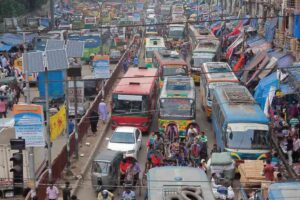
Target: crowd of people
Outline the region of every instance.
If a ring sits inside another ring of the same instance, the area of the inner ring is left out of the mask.
[[[22,72],[20,72],[20,70],[15,68],[14,64],[16,59],[19,59],[22,54],[21,55],[21,50],[16,51],[18,52],[0,52],[0,107],[0,117],[2,118],[6,118],[7,116],[7,112],[12,109],[13,104],[14,104],[18,103],[21,95],[22,94],[24,95],[23,91],[24,85],[25,84],[23,78]],[[8,77],[12,77],[12,79],[5,79]]]
[[[206,171],[206,160],[208,159],[207,146],[207,137],[203,131],[200,131],[198,127],[194,125],[190,125],[190,126],[187,130],[186,137],[183,138],[179,136],[179,133],[176,126],[170,125],[167,129],[165,134],[162,135],[158,132],[152,132],[147,143],[148,148],[147,159],[148,159],[147,168],[169,165],[198,167]]]
[[[273,126],[282,150],[287,154],[288,163],[291,167],[295,163],[299,162],[300,154],[300,146],[299,131],[300,125],[299,121],[300,117],[300,105],[294,97],[284,97],[278,89],[274,98],[270,111],[271,115],[273,119]]]

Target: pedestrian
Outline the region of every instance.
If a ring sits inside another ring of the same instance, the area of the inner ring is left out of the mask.
[[[53,185],[55,184],[54,183],[52,180],[50,183],[50,187],[49,185],[46,190],[47,197],[48,195],[48,200],[57,200],[59,195],[59,191],[57,187]]]
[[[114,198],[114,197],[113,193],[112,193],[107,190],[101,190],[103,191],[99,192],[97,199],[98,200],[113,200]]]
[[[298,134],[295,134],[293,142],[293,160],[296,162],[298,162],[300,149],[300,140]]]
[[[124,73],[126,73],[128,69],[128,60],[125,59],[123,62],[123,67]]]
[[[6,118],[7,117],[6,114],[6,104],[3,98],[1,98],[0,101],[0,115],[2,119],[3,117]]]
[[[99,103],[98,110],[100,116],[100,120],[101,119],[103,123],[105,123],[108,117],[108,109],[106,103],[105,104],[104,99],[101,99],[101,102]]]
[[[139,61],[137,56],[135,56],[133,61],[134,67],[138,67]]]
[[[274,179],[274,175],[275,169],[273,165],[271,164],[271,160],[269,159],[266,160],[266,165],[264,166],[263,173],[265,177],[265,179],[269,181],[273,181]]]
[[[292,158],[293,150],[293,139],[289,136],[288,135],[287,142],[287,150],[288,160],[288,164],[291,166],[293,163],[293,156]]]
[[[75,125],[72,119],[70,117],[69,119],[68,126],[68,130],[69,132],[68,133],[69,135],[72,134],[73,130],[74,132]]]
[[[96,111],[92,111],[90,116],[90,120],[91,130],[94,136],[96,135],[97,130],[97,126],[99,118],[99,115]]]
[[[65,182],[65,187],[62,192],[63,194],[63,200],[70,200],[71,198],[71,192],[72,188],[70,188],[70,182],[66,181],[68,182]]]

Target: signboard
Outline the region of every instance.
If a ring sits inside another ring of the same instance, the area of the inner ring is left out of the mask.
[[[51,141],[53,141],[60,135],[61,135],[66,127],[66,108],[65,106],[61,106],[58,112],[50,117],[50,137]]]
[[[44,132],[45,131],[44,126],[44,121],[43,108],[41,105],[29,104],[16,104],[13,106],[13,110],[15,122],[15,128],[16,138],[22,137],[21,138],[25,139],[26,147],[44,147],[45,145]]]
[[[76,84],[76,92],[78,107],[83,105],[84,101],[84,81],[77,81]],[[69,81],[68,84],[68,92],[69,106],[74,106],[75,100],[75,90],[74,83],[73,81]]]
[[[122,100],[133,101],[142,101],[142,96],[140,95],[123,95],[119,94],[118,96],[118,100]]]
[[[84,21],[85,25],[96,25],[97,24],[96,17],[85,17]]]
[[[144,7],[144,4],[142,3],[137,3],[136,6],[137,11],[140,11],[138,12],[143,11]]]
[[[98,60],[93,61],[94,75],[95,78],[107,79],[110,78],[110,72],[109,61],[109,57],[107,56],[103,56],[103,58],[99,58]]]
[[[133,13],[132,17],[132,21],[135,22],[140,22],[141,18],[139,13]]]

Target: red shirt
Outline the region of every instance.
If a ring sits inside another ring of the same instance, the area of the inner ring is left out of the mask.
[[[120,169],[122,173],[126,173],[127,170],[130,164],[129,162],[124,162],[126,163],[122,162],[120,164]]]
[[[264,170],[263,170],[266,180],[273,181],[274,179],[274,173],[275,169],[274,168],[271,164],[267,164],[264,168]]]

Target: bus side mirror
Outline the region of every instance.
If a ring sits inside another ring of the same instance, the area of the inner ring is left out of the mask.
[[[229,134],[229,139],[232,140],[233,139],[233,135],[231,131]]]

